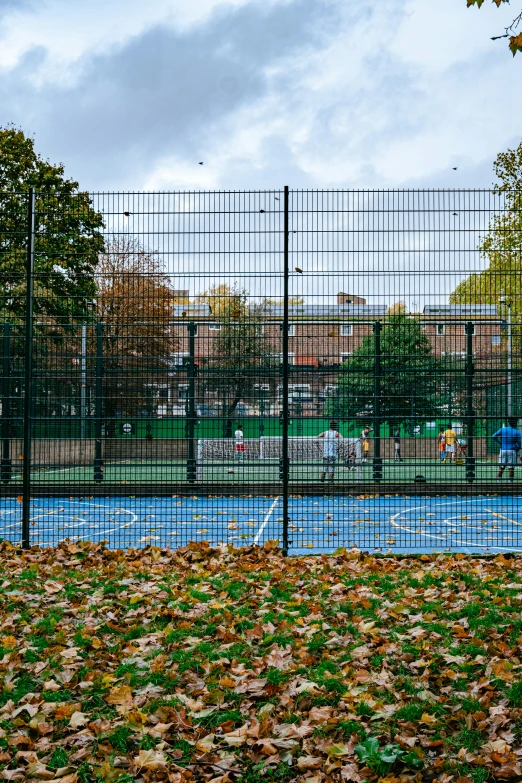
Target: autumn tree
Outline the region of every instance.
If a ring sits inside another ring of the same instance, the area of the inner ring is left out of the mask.
[[[146,405],[156,390],[168,383],[171,354],[180,346],[172,331],[172,305],[175,300],[169,277],[166,273],[163,260],[157,253],[145,249],[133,237],[114,237],[107,242],[106,251],[101,255],[96,272],[97,295],[95,301],[95,319],[103,324],[103,351],[106,434],[113,434],[116,412],[134,415]]]
[[[492,37],[492,40],[497,40],[505,38],[509,38],[509,47],[513,55],[514,56],[518,51],[522,51],[522,32],[517,33],[517,30],[522,21],[522,9],[515,17],[510,25],[506,27],[503,33]],[[485,0],[467,0],[467,7],[475,6],[479,8],[483,6]],[[511,0],[491,0],[498,8],[504,3],[509,4]]]
[[[237,287],[224,284],[218,284],[199,294],[196,301],[209,305],[221,328],[212,342],[206,366],[213,372],[208,376],[207,385],[227,400],[223,412],[225,422],[225,431],[228,437],[232,435],[233,424],[232,419],[240,401],[246,401],[254,396],[254,388],[259,384],[274,376],[280,363],[276,341],[272,337],[264,335],[264,327],[267,317],[267,306],[250,302],[248,292]]]

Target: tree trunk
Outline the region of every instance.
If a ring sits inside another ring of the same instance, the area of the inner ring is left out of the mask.
[[[238,404],[241,399],[241,390],[238,386],[235,391],[234,399],[227,407],[227,417],[225,429],[225,437],[229,438],[233,438],[233,424],[232,417]]]

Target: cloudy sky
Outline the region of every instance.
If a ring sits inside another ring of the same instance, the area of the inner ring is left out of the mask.
[[[0,0],[0,125],[14,123],[35,137],[37,149],[53,162],[63,161],[67,173],[87,189],[277,188],[284,184],[307,188],[489,186],[493,180],[492,163],[498,151],[519,143],[522,136],[522,104],[518,98],[522,76],[522,54],[513,60],[504,42],[489,39],[514,17],[514,7],[467,9],[463,0],[156,0]]]

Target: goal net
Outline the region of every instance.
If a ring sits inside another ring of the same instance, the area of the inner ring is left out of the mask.
[[[226,466],[234,461],[236,456],[235,442],[234,438],[199,439],[197,450],[197,459],[198,473],[201,477],[202,466],[210,464]],[[244,439],[245,450],[243,454],[243,461],[254,462],[277,463],[282,459],[283,437],[267,437],[263,436],[258,438]],[[291,436],[288,440],[288,450],[290,464],[303,465],[322,461],[324,440],[313,437]],[[338,442],[338,461],[349,461],[356,465],[360,465],[362,456],[361,449],[361,441],[357,438],[344,438]]]

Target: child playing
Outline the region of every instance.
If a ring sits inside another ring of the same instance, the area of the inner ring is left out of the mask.
[[[446,443],[444,437],[439,437],[439,450],[440,462],[444,462],[446,458]]]

